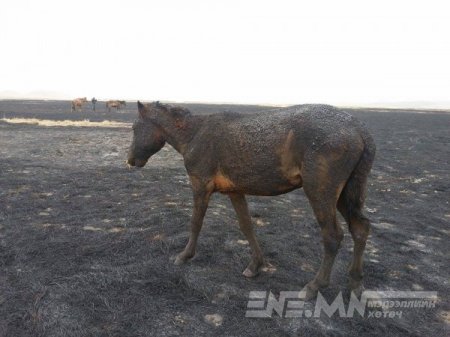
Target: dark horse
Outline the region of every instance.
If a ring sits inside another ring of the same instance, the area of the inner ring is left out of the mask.
[[[157,103],[145,104],[138,103],[139,116],[133,126],[134,136],[128,157],[128,165],[143,167],[151,156],[160,150],[166,141],[182,155],[193,189],[194,203],[189,240],[184,250],[176,257],[175,264],[181,264],[194,256],[198,237],[211,194],[217,192],[228,194],[238,217],[240,227],[250,245],[252,254],[251,261],[243,273],[247,277],[254,277],[264,264],[263,255],[254,233],[246,201],[245,195],[275,196],[302,187],[312,207],[320,227],[324,248],[324,257],[315,278],[305,286],[304,293],[307,299],[314,297],[319,289],[328,285],[332,266],[344,234],[336,219],[336,208],[342,214],[348,224],[354,243],[353,260],[350,267],[350,287],[357,292],[361,290],[363,255],[369,231],[369,221],[363,214],[366,184],[375,154],[375,144],[366,127],[352,116],[334,107],[325,105],[302,105],[254,114],[222,113],[206,116],[194,116],[185,108]]]

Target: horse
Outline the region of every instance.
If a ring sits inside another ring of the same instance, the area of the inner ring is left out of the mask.
[[[190,225],[190,236],[184,250],[175,257],[175,264],[179,265],[189,260],[195,255],[198,238],[211,195],[216,192],[227,194],[237,214],[240,228],[248,241],[251,249],[251,260],[242,275],[253,278],[266,264],[253,229],[245,195],[272,196],[283,194],[299,188],[303,188],[320,227],[324,251],[321,264],[314,278],[304,286],[301,292],[306,300],[314,298],[320,289],[329,286],[331,270],[343,237],[343,230],[336,220],[337,209],[346,221],[354,243],[352,260],[349,270],[350,288],[357,294],[361,294],[363,274],[363,255],[371,224],[363,212],[367,180],[374,160],[376,149],[375,143],[366,126],[350,114],[329,105],[301,105],[269,111],[247,114],[227,112],[204,116],[194,115],[186,108],[168,105],[157,102],[145,104],[138,102],[138,118],[133,125],[133,139],[129,149],[127,162],[129,166],[143,167],[152,155],[156,153],[167,143],[182,155],[192,188],[194,205]]]
[[[116,110],[120,110],[122,107],[126,106],[126,102],[125,101],[115,100],[110,100],[106,102],[106,107],[109,113],[111,110],[111,108],[116,108]]]
[[[81,110],[83,105],[87,102],[87,98],[85,97],[81,98],[77,98],[73,100],[72,99],[71,106],[71,110],[72,112],[78,110],[76,109]]]

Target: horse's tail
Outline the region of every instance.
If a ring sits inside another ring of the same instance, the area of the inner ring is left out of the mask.
[[[364,148],[358,163],[352,172],[339,198],[338,205],[341,212],[348,222],[353,218],[364,218],[362,211],[364,204],[366,193],[366,188],[368,176],[372,167],[376,151],[376,147],[373,139],[368,130],[364,127],[361,134],[364,144]]]

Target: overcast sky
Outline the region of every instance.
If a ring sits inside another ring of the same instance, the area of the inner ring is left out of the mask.
[[[450,10],[443,1],[386,0],[370,1],[263,1],[259,0],[223,1],[192,0],[120,1],[0,0],[0,98],[13,97],[71,98],[80,96],[125,99],[288,104],[296,103],[319,102],[341,105],[361,105],[395,103],[450,105]]]

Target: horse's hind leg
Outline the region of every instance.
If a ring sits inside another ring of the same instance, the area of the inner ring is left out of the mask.
[[[345,199],[344,192],[343,195],[338,202],[338,209],[345,219],[348,224],[350,232],[352,236],[354,244],[352,262],[349,269],[350,283],[350,288],[359,295],[362,290],[363,268],[363,255],[370,229],[370,225],[369,221],[362,213],[361,209],[351,207],[348,200]]]
[[[367,180],[372,164],[375,153],[375,146],[369,143],[365,147],[361,158],[347,181],[345,186],[339,198],[337,206],[340,212],[347,222],[354,242],[353,259],[349,270],[350,276],[350,288],[357,294],[361,293],[362,289],[363,267],[363,255],[370,229],[370,221],[364,216],[363,212],[366,190]]]
[[[308,283],[303,290],[306,301],[316,296],[319,289],[328,286],[331,272],[333,264],[343,238],[343,232],[336,220],[336,203],[348,176],[345,172],[347,170],[336,170],[331,167],[332,165],[325,160],[319,162],[311,170],[305,170],[303,187],[306,195],[313,209],[315,215],[320,227],[324,250],[324,253],[320,267],[313,280]]]
[[[240,228],[243,233],[248,241],[251,249],[252,255],[251,261],[245,270],[244,269],[243,275],[247,277],[253,277],[257,275],[260,268],[264,265],[264,260],[262,252],[256,238],[252,225],[245,196],[242,194],[235,194],[233,193],[229,195],[233,206],[237,214]]]
[[[305,299],[308,300],[316,296],[319,289],[329,286],[330,277],[333,264],[343,238],[343,232],[340,226],[336,221],[336,199],[332,198],[326,198],[321,200],[320,197],[309,192],[307,195],[314,211],[317,220],[320,226],[324,250],[324,254],[321,263],[320,267],[313,280],[308,283],[304,288],[305,294]]]

